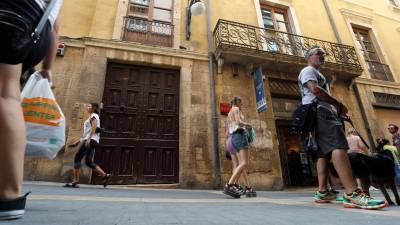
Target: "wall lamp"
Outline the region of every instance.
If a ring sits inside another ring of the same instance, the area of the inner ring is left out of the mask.
[[[205,11],[205,7],[204,3],[199,0],[189,0],[189,2],[188,6],[186,10],[186,40],[189,40],[190,38],[191,33],[190,29],[191,21],[191,16],[194,15],[200,15]]]

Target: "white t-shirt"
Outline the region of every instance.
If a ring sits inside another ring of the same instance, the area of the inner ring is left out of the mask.
[[[316,96],[308,89],[307,84],[308,81],[315,81],[318,85],[320,87],[325,90],[328,94],[330,94],[330,90],[327,82],[326,79],[319,70],[311,66],[306,66],[308,67],[303,68],[299,75],[298,82],[299,80],[299,87],[301,92],[302,98],[302,104],[308,104],[312,103]],[[329,108],[331,108],[330,104],[326,102],[319,100],[319,104],[326,106]]]
[[[92,113],[89,117],[84,123],[84,130],[83,135],[81,140],[87,140],[89,138],[91,129],[91,125],[90,120],[93,118],[95,118],[97,123],[96,126],[99,127],[100,127],[100,121],[99,117],[96,113]],[[97,141],[95,142],[99,143],[100,135],[99,133],[95,133],[91,138],[91,139]]]
[[[58,16],[62,5],[63,0],[51,0],[52,1],[57,1],[50,13],[49,18],[49,20],[52,26],[52,28]],[[39,5],[44,11],[50,2],[50,0],[40,0],[35,0],[38,5]]]

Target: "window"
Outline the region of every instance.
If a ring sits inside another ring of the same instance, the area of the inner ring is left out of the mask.
[[[126,18],[124,40],[136,41],[154,44],[159,44],[167,46],[172,45],[172,41],[173,27],[172,23],[173,15],[173,0],[129,0],[129,6]]]
[[[353,31],[356,37],[357,42],[356,43],[357,48],[359,49],[366,63],[372,78],[382,80],[393,81],[393,77],[390,70],[389,66],[383,63],[383,61],[379,55],[375,46],[371,38],[371,34],[369,29],[366,29],[357,27],[353,27]]]
[[[274,52],[280,52],[285,54],[289,54],[291,55],[295,53],[292,45],[293,41],[288,33],[292,33],[291,26],[290,28],[289,18],[287,14],[287,10],[268,6],[262,6],[261,11],[263,22],[264,28],[268,28],[266,29],[263,35],[265,40],[267,51]],[[276,32],[270,30],[280,31]]]
[[[261,10],[264,26],[266,28],[273,29],[279,31],[290,33],[291,33],[291,31],[287,14],[287,11],[282,9],[275,8],[269,7],[263,7]]]
[[[132,30],[143,31],[148,30],[160,34],[171,35],[172,33],[171,27],[172,23],[172,0],[130,0],[129,8],[128,13],[127,28]]]
[[[172,23],[172,0],[130,0],[129,8],[128,12],[128,16],[135,17],[145,18],[149,20],[150,21],[160,21],[170,23]]]

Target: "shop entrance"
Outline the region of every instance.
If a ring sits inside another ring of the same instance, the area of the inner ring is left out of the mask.
[[[280,155],[282,170],[285,186],[312,186],[317,184],[317,179],[316,166],[310,154],[306,153],[301,147],[300,139],[298,135],[292,132],[291,127],[291,120],[277,120],[277,128],[279,144]]]

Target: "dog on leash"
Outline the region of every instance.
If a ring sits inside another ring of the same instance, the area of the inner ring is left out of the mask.
[[[380,189],[384,196],[388,204],[393,205],[394,204],[389,195],[386,188],[390,188],[394,194],[396,203],[400,206],[400,199],[395,182],[395,169],[394,158],[392,152],[388,150],[384,150],[382,147],[390,142],[386,139],[377,139],[378,145],[374,153],[370,156],[359,153],[350,153],[348,154],[354,177],[360,179],[363,191],[369,195],[369,189],[371,185],[375,187]],[[333,176],[338,176],[336,171],[332,163],[330,163],[330,169]]]

